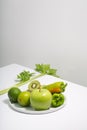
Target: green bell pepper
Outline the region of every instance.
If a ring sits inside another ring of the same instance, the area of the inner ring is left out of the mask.
[[[65,98],[63,94],[59,93],[54,93],[52,96],[52,102],[51,103],[52,107],[57,107],[61,106],[64,102]]]

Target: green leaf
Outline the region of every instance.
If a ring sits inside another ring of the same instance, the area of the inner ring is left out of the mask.
[[[30,77],[35,73],[31,73],[28,71],[24,70],[24,71],[20,73],[17,75],[17,79],[19,79],[21,81],[26,81],[30,79]]]
[[[35,70],[41,73],[47,73],[47,69],[48,71],[50,69],[50,65],[48,64],[36,64],[36,66]]]
[[[59,77],[56,73],[57,73],[57,69],[54,69],[50,67],[50,64],[37,64],[34,66],[36,66],[35,70],[41,73],[42,73],[54,76]]]
[[[49,69],[47,72],[47,74],[52,75],[56,75],[57,70],[55,69]]]

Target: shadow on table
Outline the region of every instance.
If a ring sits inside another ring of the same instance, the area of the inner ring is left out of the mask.
[[[7,106],[8,104],[8,107],[12,109],[12,107],[11,107],[8,99],[6,99],[3,101]]]
[[[9,103],[8,99],[5,99],[3,102],[8,105],[9,105]]]

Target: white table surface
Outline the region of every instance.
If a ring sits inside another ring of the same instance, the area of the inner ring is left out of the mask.
[[[55,112],[47,114],[37,115],[26,114],[18,112],[14,110],[9,106],[8,102],[8,98],[7,94],[1,95],[0,96],[0,130],[87,130],[87,87],[78,85],[79,84],[72,83],[68,81],[57,78],[50,76],[44,76],[40,78],[37,79],[41,82],[41,84],[53,83],[51,82],[58,81],[63,81],[68,83],[66,90],[64,93],[64,94],[66,97],[66,105],[61,109]],[[13,64],[0,68],[0,90],[7,88],[12,85],[15,84],[16,75],[20,73],[21,71],[25,70],[34,71],[24,66],[23,66],[15,64]],[[23,90],[27,88],[27,85],[23,85],[25,86],[23,86],[19,88]]]

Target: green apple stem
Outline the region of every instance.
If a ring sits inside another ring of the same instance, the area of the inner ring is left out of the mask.
[[[39,87],[39,92],[41,92],[41,84]]]

